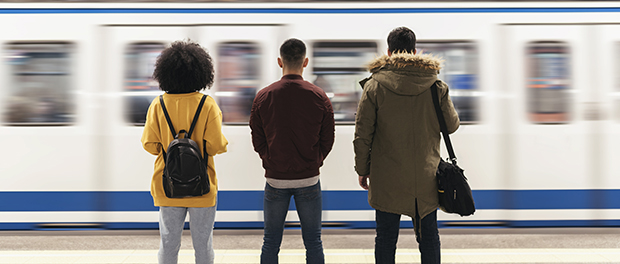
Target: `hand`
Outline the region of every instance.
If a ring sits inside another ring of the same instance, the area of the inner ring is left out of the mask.
[[[369,175],[365,175],[367,176],[359,176],[359,184],[364,190],[368,190],[369,189],[368,182]]]

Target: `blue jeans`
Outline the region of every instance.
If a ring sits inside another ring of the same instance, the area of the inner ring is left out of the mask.
[[[376,223],[375,256],[375,262],[378,264],[391,264],[395,263],[395,258],[396,246],[398,239],[401,215],[384,212],[376,210]],[[414,221],[414,228],[416,236],[416,240],[419,244],[419,250],[421,254],[421,264],[440,264],[440,244],[437,223],[437,212],[435,211],[420,220],[418,215]],[[421,226],[418,228],[417,223]]]
[[[200,264],[214,264],[213,235],[213,231],[216,207],[213,207],[194,208],[178,207],[160,207],[160,232],[161,238],[160,249],[158,253],[158,259],[160,264],[176,264],[178,260],[178,253],[181,246],[181,239],[186,216],[189,211],[190,218],[190,228],[195,254],[195,263]]]
[[[290,199],[293,195],[301,225],[303,241],[306,249],[306,263],[324,263],[324,256],[321,235],[322,197],[320,183],[309,187],[288,189],[276,189],[266,183],[264,197],[264,241],[261,254],[261,264],[278,264],[278,255],[282,239],[286,216],[289,208]]]

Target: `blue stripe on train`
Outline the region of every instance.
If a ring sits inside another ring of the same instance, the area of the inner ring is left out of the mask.
[[[4,8],[0,9],[0,14],[185,14],[189,13],[198,14],[206,13],[217,14],[390,14],[399,13],[403,14],[410,13],[581,13],[620,12],[620,8],[616,7],[562,7],[558,8],[550,7],[518,8],[512,8],[507,8]]]
[[[153,206],[153,202],[149,192],[0,192],[0,211],[147,211],[158,211],[157,207]],[[620,209],[620,190],[473,190],[477,209],[505,209],[509,210],[536,209]],[[218,211],[252,211],[263,210],[263,191],[220,191],[218,199]],[[323,210],[372,210],[368,204],[366,191],[323,191]],[[291,209],[295,208],[291,202]]]
[[[452,221],[438,221],[438,228],[498,228],[565,227],[616,227],[620,226],[620,220],[533,220],[518,221],[510,220],[499,223],[495,221],[490,221],[484,222],[476,221],[473,226],[470,221],[463,220],[458,222]],[[149,229],[158,229],[160,225],[156,222],[118,222],[102,223],[95,225],[88,223],[84,226],[67,224],[56,226],[52,224],[29,222],[30,223],[23,222],[19,223],[0,223],[0,230],[52,230],[56,231],[65,230],[98,230]],[[323,229],[374,229],[376,225],[375,221],[347,221],[343,222],[323,222]],[[263,222],[251,221],[253,222],[215,222],[214,229],[262,229],[264,226]],[[407,218],[402,218],[400,224],[400,228],[413,228],[413,223]],[[286,229],[298,229],[300,225],[293,223]],[[185,223],[185,229],[189,229],[189,223]]]

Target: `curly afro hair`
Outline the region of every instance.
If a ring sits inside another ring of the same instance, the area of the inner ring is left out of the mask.
[[[214,80],[214,72],[212,58],[199,44],[187,39],[186,41],[174,41],[169,48],[164,49],[157,59],[153,76],[154,79],[159,82],[160,89],[168,93],[175,94],[196,92],[206,88],[210,88]]]

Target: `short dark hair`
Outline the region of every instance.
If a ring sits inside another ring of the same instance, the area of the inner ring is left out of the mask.
[[[287,67],[296,68],[301,67],[305,58],[306,54],[306,47],[304,43],[300,40],[295,38],[290,38],[283,43],[280,48],[280,56],[283,62]]]
[[[212,59],[205,49],[198,44],[190,40],[183,41],[174,41],[169,48],[164,49],[157,59],[155,65],[153,77],[159,84],[160,89],[168,93],[178,94],[179,93],[189,93],[199,91],[209,87],[213,84],[214,76],[214,71]]]
[[[401,52],[412,53],[415,51],[416,41],[416,37],[414,32],[410,29],[406,27],[399,27],[392,30],[389,34],[387,39],[388,45],[388,50],[393,53],[397,52]]]

